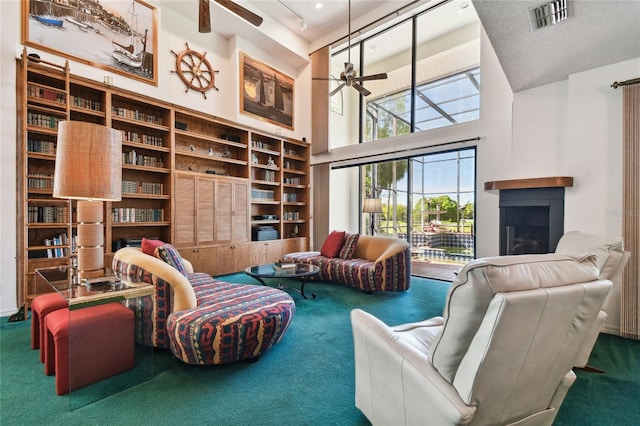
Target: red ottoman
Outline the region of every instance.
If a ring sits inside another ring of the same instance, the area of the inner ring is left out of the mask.
[[[44,320],[48,314],[59,309],[68,308],[68,303],[58,292],[40,295],[34,298],[31,304],[32,315],[31,332],[31,349],[40,349],[40,362],[44,362],[45,321]]]
[[[45,319],[46,338],[45,343],[45,375],[56,374],[56,393],[61,395],[133,368],[134,364],[134,312],[119,303],[110,303],[76,310],[62,309],[48,314]]]

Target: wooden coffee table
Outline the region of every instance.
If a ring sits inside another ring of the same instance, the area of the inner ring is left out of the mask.
[[[301,294],[305,299],[309,299],[305,293],[304,288],[307,280],[313,276],[318,274],[320,270],[319,266],[299,263],[293,268],[281,269],[277,269],[275,263],[253,266],[252,266],[245,269],[245,273],[259,281],[262,285],[267,286],[264,279],[280,279],[285,278],[298,280],[302,283],[300,289],[289,287],[284,287],[281,283],[277,285],[279,289],[291,289]],[[312,293],[310,299],[316,299],[316,294]]]

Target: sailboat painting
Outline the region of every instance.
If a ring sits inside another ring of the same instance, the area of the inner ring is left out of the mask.
[[[293,112],[294,108],[294,79],[271,67],[241,52],[240,57],[240,70],[241,74],[240,83],[240,105],[241,113],[253,116],[257,118],[289,129],[294,130]]]
[[[89,1],[24,0],[22,17],[23,37],[22,43],[31,47],[148,83],[157,85],[157,9],[143,0],[111,0]]]

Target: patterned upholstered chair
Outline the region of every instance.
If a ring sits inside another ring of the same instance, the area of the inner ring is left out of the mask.
[[[168,243],[156,248],[154,257],[144,253],[141,249],[129,247],[118,250],[114,256],[112,267],[115,274],[126,279],[151,283],[155,286],[155,295],[130,301],[128,306],[136,312],[136,339],[138,343],[161,348],[170,348],[174,355],[185,363],[198,365],[217,364],[256,359],[271,347],[281,341],[290,324],[295,312],[295,303],[288,294],[280,290],[264,286],[235,284],[217,280],[204,273],[194,273],[191,265],[186,259],[182,259],[176,249]]]

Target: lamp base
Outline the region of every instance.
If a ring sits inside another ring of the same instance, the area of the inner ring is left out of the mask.
[[[100,201],[94,201],[78,200],[77,205],[78,235],[77,251],[78,259],[77,265],[80,278],[104,276],[104,235],[103,212],[103,203]]]

